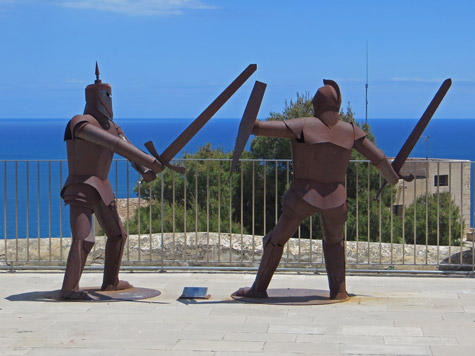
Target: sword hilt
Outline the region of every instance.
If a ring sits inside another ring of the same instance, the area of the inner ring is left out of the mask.
[[[384,190],[385,186],[387,185],[387,181],[385,180],[382,185],[379,189],[374,199],[372,200],[376,201],[379,200],[379,199],[381,195]]]
[[[388,182],[385,180],[382,185],[379,189],[374,199],[374,201],[377,201],[384,190],[384,189]],[[410,182],[415,179],[414,175],[412,174],[407,175],[403,176],[398,173],[400,178],[407,182]]]
[[[152,156],[153,156],[164,166],[176,172],[181,174],[185,174],[185,168],[171,164],[163,159],[158,153],[156,150],[152,141],[149,141],[144,144]]]

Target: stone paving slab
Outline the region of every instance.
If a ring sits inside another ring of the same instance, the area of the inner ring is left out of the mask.
[[[471,347],[467,346],[442,346],[436,345],[438,346],[431,346],[432,356],[445,356],[449,355],[460,356],[473,356],[474,352],[474,348],[472,345]]]
[[[44,272],[18,273],[0,272],[0,355],[54,356],[58,355],[181,356],[231,356],[235,355],[268,356],[299,355],[419,355],[426,356],[453,355],[462,356],[475,354],[475,282],[472,278],[351,276],[347,277],[348,291],[355,295],[347,303],[313,306],[285,306],[242,303],[231,299],[230,294],[237,289],[252,283],[254,275],[237,273],[122,273],[121,277],[138,287],[153,288],[161,291],[163,295],[148,300],[124,302],[64,302],[40,299],[41,294],[58,289],[62,282],[62,273]],[[298,274],[276,274],[270,288],[298,288],[327,289],[326,275]],[[212,297],[208,300],[178,300],[184,286],[206,286]],[[102,277],[100,273],[85,273],[81,285],[92,286],[100,284]]]
[[[409,345],[363,345],[357,344],[355,345],[347,344],[342,345],[340,350],[342,355],[359,355],[363,354],[370,355],[380,355],[411,356],[432,356],[429,346]]]

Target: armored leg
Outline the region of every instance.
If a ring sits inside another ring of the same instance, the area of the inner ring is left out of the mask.
[[[330,299],[344,300],[348,299],[348,294],[346,290],[345,273],[345,258],[344,235],[343,229],[347,216],[347,207],[345,203],[343,206],[336,208],[327,210],[320,213],[320,220],[324,235],[323,248],[325,259],[325,264],[329,283],[330,295]]]
[[[247,296],[259,298],[267,298],[268,296],[266,291],[269,285],[274,273],[278,266],[282,257],[284,245],[297,230],[301,220],[295,220],[284,214],[282,214],[277,224],[263,239],[263,254],[255,281],[252,286],[245,294]]]
[[[61,298],[66,299],[91,299],[86,292],[80,290],[79,283],[86,261],[88,255],[94,244],[94,237],[91,231],[91,209],[81,204],[73,203],[70,203],[70,220],[72,235],[72,242],[68,257],[61,293]]]
[[[263,255],[260,264],[259,269],[254,282],[250,290],[245,294],[248,296],[263,298],[267,298],[268,296],[266,291],[275,271],[279,264],[282,257],[284,245],[272,242],[273,233],[271,230],[263,239]]]
[[[324,241],[323,244],[323,248],[325,259],[325,264],[329,283],[330,293],[330,299],[347,300],[348,296],[346,289],[345,274],[345,254],[344,241],[342,240],[336,244],[329,244]]]
[[[100,202],[94,211],[99,222],[107,237],[105,252],[104,277],[103,278],[102,290],[119,290],[133,287],[127,281],[120,281],[118,277],[127,235],[119,218],[116,207],[114,202],[108,206],[101,202]]]
[[[308,216],[312,215],[316,210],[299,197],[291,189],[283,196],[283,203],[282,214],[279,219],[276,226],[263,238],[263,255],[255,281],[251,288],[242,288],[237,291],[235,295],[259,298],[266,298],[268,296],[266,291],[269,285],[273,275],[280,262],[283,252],[284,246],[297,230],[302,220]]]
[[[87,258],[95,243],[95,240],[94,235],[91,231],[88,237],[83,241],[83,245],[82,248],[84,253],[82,254],[81,267],[81,274],[82,276],[87,259]],[[76,287],[76,289],[79,289],[79,282]]]

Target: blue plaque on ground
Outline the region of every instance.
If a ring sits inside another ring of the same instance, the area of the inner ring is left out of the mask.
[[[210,299],[210,295],[206,293],[208,289],[207,287],[184,287],[182,294],[179,298],[180,299]]]

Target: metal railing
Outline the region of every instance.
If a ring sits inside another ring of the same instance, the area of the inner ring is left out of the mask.
[[[229,181],[230,159],[188,159],[174,162],[188,168],[184,176],[165,170],[153,184],[139,184],[140,178],[125,160],[114,160],[109,178],[115,193],[120,214],[129,236],[122,263],[124,269],[256,269],[262,254],[262,237],[277,223],[283,193],[289,188],[292,178],[292,163],[287,160],[242,160],[238,170]],[[416,179],[409,183],[401,181],[393,188],[388,187],[379,199],[373,199],[383,180],[368,161],[351,161],[345,183],[348,193],[349,214],[345,229],[347,268],[352,271],[451,273],[474,273],[473,202],[473,161],[431,160],[409,161],[407,169],[416,173]],[[0,247],[0,269],[64,268],[71,240],[68,209],[58,195],[67,175],[67,162],[60,160],[44,161],[0,161],[0,184],[2,188],[0,226],[4,240]],[[324,264],[318,215],[304,220],[285,248],[280,269],[324,270]],[[105,241],[99,225],[95,224],[96,244],[89,257],[88,268],[100,268],[103,262]]]

